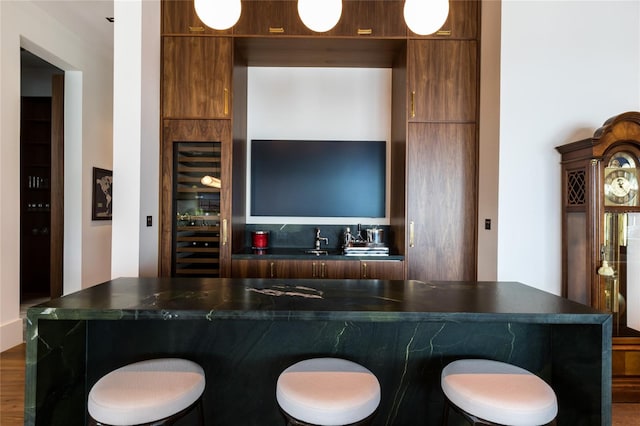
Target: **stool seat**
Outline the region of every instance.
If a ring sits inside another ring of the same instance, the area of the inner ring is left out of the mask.
[[[544,425],[555,419],[558,410],[555,392],[545,381],[525,369],[506,363],[480,359],[466,359],[452,362],[443,369],[441,379],[442,390],[451,403],[467,413],[487,421],[505,425],[522,426]]]
[[[205,387],[205,377],[203,369],[197,364],[188,360],[173,358],[162,358],[133,363],[117,369],[100,378],[88,393],[88,411],[92,418],[101,423],[112,425],[135,425],[153,422],[169,417],[186,409],[200,399]]]
[[[335,358],[315,358],[297,362],[282,372],[277,381],[276,394],[278,404],[285,413],[297,420],[311,424],[327,426],[334,425],[346,425],[364,420],[375,412],[379,404],[381,395],[380,386],[376,376],[366,368],[358,364],[347,360]]]

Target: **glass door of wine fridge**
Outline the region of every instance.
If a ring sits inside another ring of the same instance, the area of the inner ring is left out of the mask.
[[[174,177],[173,182],[174,210],[172,276],[193,276],[220,277],[221,221],[221,142],[179,142],[174,145]]]

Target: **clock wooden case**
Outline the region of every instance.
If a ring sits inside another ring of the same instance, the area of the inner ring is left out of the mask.
[[[640,112],[627,112],[609,119],[589,138],[557,147],[562,156],[562,231],[563,296],[611,313],[613,322],[612,393],[614,402],[640,402],[640,195],[637,190],[640,176]]]

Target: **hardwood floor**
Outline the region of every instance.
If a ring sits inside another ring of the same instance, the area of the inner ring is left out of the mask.
[[[0,354],[0,426],[18,426],[23,425],[24,387],[25,355],[25,344],[21,344]],[[640,404],[613,404],[613,417],[612,426],[640,426]]]
[[[5,426],[15,426],[23,424],[24,414],[24,391],[25,369],[25,344],[21,344],[0,354],[0,425]]]

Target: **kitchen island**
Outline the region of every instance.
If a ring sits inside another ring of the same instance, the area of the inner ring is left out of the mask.
[[[127,363],[158,356],[176,356],[194,360],[202,365],[208,378],[204,396],[207,423],[218,425],[284,425],[275,398],[275,383],[280,372],[295,361],[315,356],[336,356],[359,362],[376,374],[382,386],[382,398],[375,425],[440,425],[443,403],[439,374],[448,361],[468,357],[480,357],[513,363],[537,373],[555,389],[559,404],[558,424],[607,425],[611,423],[611,316],[516,282],[421,282],[417,281],[154,278],[119,278],[28,309],[25,425],[85,425],[87,391],[104,374]]]

